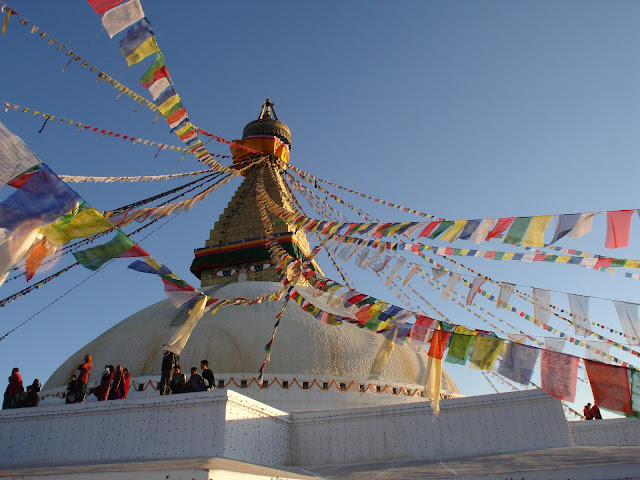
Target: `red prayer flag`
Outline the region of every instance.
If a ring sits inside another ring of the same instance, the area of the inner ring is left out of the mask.
[[[26,277],[26,281],[29,281],[33,277],[40,265],[42,261],[47,255],[48,251],[46,239],[42,239],[38,245],[33,249],[26,261],[25,268]]]
[[[135,246],[123,253],[117,256],[116,258],[120,258],[141,257],[150,256],[150,254],[136,244]]]
[[[486,240],[491,240],[489,239],[495,238],[507,230],[511,225],[516,217],[509,217],[507,218],[500,218],[494,227],[489,233],[486,237]]]
[[[543,349],[541,353],[541,388],[550,395],[565,401],[573,402],[575,398],[579,357]]]
[[[442,359],[443,357],[447,342],[448,339],[451,334],[452,333],[444,330],[435,330],[432,337],[430,347],[428,352],[428,356],[438,359]]]
[[[607,212],[607,232],[605,244],[605,248],[614,248],[627,247],[629,243],[630,225],[632,216],[635,210],[623,210],[619,211],[613,211]]]
[[[424,344],[426,338],[426,334],[433,323],[434,323],[434,319],[424,316],[418,316],[410,332],[409,337]]]
[[[154,71],[153,74],[151,83],[147,83],[147,82],[141,80],[141,84],[142,84],[144,88],[147,88],[158,80],[165,77],[169,77],[169,74],[165,64],[163,66]]]
[[[585,359],[584,362],[591,386],[594,398],[594,403],[600,407],[617,412],[633,415],[631,404],[631,394],[627,368],[616,365],[610,365],[595,361]]]
[[[430,223],[421,231],[421,233],[417,236],[420,237],[425,237],[429,236],[432,232],[441,222],[442,221],[434,221]]]
[[[97,14],[101,14],[112,8],[118,4],[122,2],[122,0],[87,0],[91,6],[97,13]]]
[[[182,108],[172,114],[168,117],[166,119],[169,124],[171,124],[175,122],[181,118],[182,116],[186,114],[186,109]]]

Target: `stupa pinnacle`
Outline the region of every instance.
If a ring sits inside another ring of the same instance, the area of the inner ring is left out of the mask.
[[[211,231],[204,248],[196,249],[191,271],[200,279],[202,287],[227,283],[231,281],[279,281],[278,273],[271,263],[271,259],[267,249],[264,228],[256,201],[256,181],[261,172],[261,167],[256,165],[248,168],[244,174],[245,178]],[[263,156],[274,156],[287,163],[291,144],[291,133],[289,127],[278,119],[272,102],[267,98],[263,104],[258,119],[247,124],[244,129],[242,139],[233,142],[246,148],[231,147],[235,165],[247,165]],[[304,232],[294,230],[280,219],[270,214],[274,234],[279,244],[289,253],[297,258],[303,259],[309,254],[310,248]],[[264,175],[264,182],[266,190],[273,200],[286,208],[290,207],[284,183],[278,174],[275,179],[270,175]]]

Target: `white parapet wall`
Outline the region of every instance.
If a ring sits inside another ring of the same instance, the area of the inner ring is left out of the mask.
[[[410,458],[441,458],[522,451],[572,446],[571,439],[560,401],[538,390],[442,400],[440,413],[436,416],[426,401],[383,406],[287,413],[230,390],[218,390],[209,392],[136,398],[122,400],[7,410],[0,412],[0,467],[16,467],[69,465],[70,460],[77,465],[137,461],[224,458],[262,465],[311,465],[351,463]]]
[[[407,458],[441,458],[521,451],[571,446],[571,439],[560,401],[538,390],[442,400],[440,413],[435,416],[429,404],[420,403],[324,412],[293,413],[292,460],[297,465],[337,464]]]
[[[5,410],[0,415],[0,465],[7,466],[65,465],[72,461],[78,464],[130,460],[179,459],[223,457],[261,464],[278,465],[289,463],[289,415],[231,391],[216,391],[115,401]]]
[[[608,419],[585,421],[587,420],[569,422],[569,427],[573,440],[575,446],[636,446],[640,445],[640,420],[635,418],[617,418],[613,419]]]

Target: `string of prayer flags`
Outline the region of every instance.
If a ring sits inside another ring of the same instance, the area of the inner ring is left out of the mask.
[[[498,356],[504,346],[504,340],[500,338],[479,335],[475,339],[471,356],[470,363],[471,368],[479,370],[493,370]]]
[[[607,231],[605,245],[606,248],[619,248],[629,246],[630,224],[634,210],[622,210],[620,211],[611,211],[607,212]]]
[[[548,290],[537,288],[533,288],[534,312],[534,317],[536,325],[546,325],[549,320],[551,312],[550,301],[550,291]]]
[[[640,321],[638,315],[638,304],[636,304],[614,300],[613,302],[619,318],[623,331],[627,337],[628,341],[630,345],[640,345]]]
[[[76,252],[72,252],[74,256],[79,263],[85,267],[93,271],[97,270],[110,260],[117,257],[145,256],[149,256],[149,254],[136,245],[130,238],[119,229],[117,229],[116,237],[101,245]]]
[[[502,376],[519,383],[523,385],[528,385],[531,380],[537,359],[540,353],[540,349],[511,341],[508,343],[506,351],[499,365],[497,373]]]
[[[549,350],[541,350],[541,387],[550,395],[562,400],[570,402],[574,402],[575,398],[579,357],[551,351]]]
[[[598,407],[629,415],[634,415],[631,404],[631,387],[627,368],[615,365],[610,365],[590,360],[585,359],[584,362],[594,398],[594,402]]]
[[[591,332],[591,324],[589,318],[589,297],[572,294],[568,294],[568,299],[572,316],[575,334],[578,336],[584,336]]]

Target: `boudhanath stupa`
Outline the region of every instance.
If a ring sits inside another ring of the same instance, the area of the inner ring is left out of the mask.
[[[375,354],[385,349],[385,336],[350,324],[326,325],[293,302],[285,309],[264,376],[255,372],[265,358],[265,339],[270,337],[284,300],[280,298],[251,304],[226,306],[200,319],[179,355],[183,371],[207,358],[215,374],[215,388],[209,391],[174,395],[159,395],[163,346],[188,320],[190,305],[176,309],[169,298],[134,313],[84,346],[59,366],[43,387],[43,400],[38,408],[7,410],[0,412],[0,473],[11,478],[94,479],[379,478],[639,478],[640,431],[636,420],[623,418],[588,422],[567,422],[560,401],[539,390],[464,397],[450,376],[443,370],[438,403],[427,385],[434,366],[423,345],[395,343],[379,372],[374,372]],[[280,275],[270,254],[256,194],[261,166],[252,164],[257,154],[235,151],[234,162],[245,167],[243,180],[202,246],[196,248],[191,270],[201,281],[200,291],[219,300],[267,298],[281,290]],[[101,373],[99,367],[116,359],[131,370],[132,384],[127,400],[98,402],[91,395],[85,404],[65,404],[64,393],[70,377],[89,352],[94,364],[89,387],[96,386]],[[257,119],[247,124],[238,143],[277,160],[285,169],[292,140],[290,128],[278,119],[272,103],[266,100]],[[305,233],[270,214],[274,239],[289,255],[319,271]],[[277,204],[287,206],[291,200],[275,168],[275,175],[264,177],[264,189]],[[314,290],[298,277],[297,289],[329,313],[341,314],[341,306],[324,298],[314,298]]]

